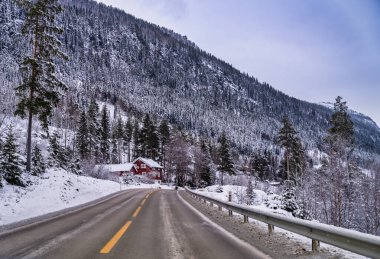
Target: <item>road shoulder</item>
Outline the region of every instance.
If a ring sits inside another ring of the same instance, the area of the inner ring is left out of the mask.
[[[243,217],[238,216],[231,217],[226,210],[218,211],[217,207],[212,207],[208,204],[196,200],[184,191],[178,191],[181,197],[196,209],[208,218],[238,238],[260,249],[264,253],[274,258],[310,258],[311,255],[314,258],[330,258],[335,256],[328,251],[323,249],[317,253],[312,253],[309,247],[307,247],[302,243],[290,238],[284,233],[276,230],[273,235],[268,236],[268,232],[266,227],[263,223],[250,219],[250,223],[243,223]]]

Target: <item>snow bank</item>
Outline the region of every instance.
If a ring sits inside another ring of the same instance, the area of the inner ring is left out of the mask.
[[[228,201],[229,191],[232,195],[232,202],[236,204],[247,205],[244,204],[244,200],[246,192],[246,187],[237,185],[227,185],[221,186],[217,185],[213,185],[202,189],[194,190],[198,193],[212,198]],[[254,189],[254,192],[256,195],[253,205],[248,205],[248,207],[258,209],[262,211],[274,213],[278,215],[282,215],[286,216],[293,217],[292,213],[281,209],[281,196],[274,194],[266,194],[263,190]]]
[[[31,185],[25,188],[5,184],[4,188],[0,188],[0,226],[52,212],[82,204],[116,192],[120,190],[120,184],[116,182],[105,180],[101,180],[84,176],[78,176],[67,172],[61,169],[49,169],[41,178],[30,176]],[[121,185],[122,189],[145,188],[162,188],[171,189],[172,187],[155,184],[139,184],[135,185]]]
[[[70,174],[63,170],[56,169],[47,171],[41,178],[31,176],[30,179],[33,185],[23,188],[6,184],[0,191],[0,225],[3,225],[38,216],[66,208],[82,204],[120,190],[120,185],[114,182],[95,179],[88,177]]]

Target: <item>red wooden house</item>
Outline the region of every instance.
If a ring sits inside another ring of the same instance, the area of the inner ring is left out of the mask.
[[[135,166],[136,173],[135,174],[143,175],[155,180],[161,181],[162,179],[162,169],[164,168],[155,161],[151,159],[139,157],[132,162]]]

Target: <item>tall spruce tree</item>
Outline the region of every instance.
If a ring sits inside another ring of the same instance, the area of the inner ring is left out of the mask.
[[[65,169],[67,168],[68,160],[67,154],[64,148],[61,146],[60,141],[61,139],[59,134],[55,131],[49,138],[49,156],[48,160],[49,166],[53,166],[58,167]]]
[[[282,121],[283,125],[278,134],[277,138],[277,142],[281,147],[285,148],[286,177],[288,181],[290,178],[290,166],[289,162],[290,158],[290,150],[293,144],[293,142],[295,138],[296,132],[294,129],[287,116],[285,116]]]
[[[147,153],[147,157],[153,159],[153,160],[157,160],[159,157],[159,148],[160,150],[159,144],[159,140],[156,125],[157,124],[153,121],[151,121],[147,132],[146,140]]]
[[[14,133],[13,127],[11,124],[8,129],[2,149],[2,160],[0,164],[0,170],[3,175],[4,179],[10,184],[25,187],[25,185],[21,179],[21,163],[18,152],[18,148],[16,143],[16,139]]]
[[[141,134],[140,135],[140,130],[139,123],[137,119],[135,119],[133,129],[133,142],[134,146],[133,153],[133,158],[135,159],[141,156],[142,156],[141,143],[142,142],[140,138]]]
[[[38,176],[43,174],[44,172],[45,174],[46,167],[41,151],[37,144],[35,144],[33,149],[32,164],[32,169],[31,174],[35,176]]]
[[[76,143],[79,155],[80,155],[81,159],[87,159],[89,156],[90,151],[89,146],[90,145],[89,140],[89,134],[88,129],[86,112],[83,110],[80,117],[78,129],[76,136]]]
[[[110,131],[110,124],[109,113],[107,108],[106,105],[104,105],[101,112],[100,131],[100,153],[102,157],[102,162],[107,164],[110,160],[110,147],[109,140],[111,136]]]
[[[123,137],[124,143],[124,148],[127,152],[128,158],[128,162],[131,162],[131,153],[130,146],[132,138],[133,130],[133,126],[129,117],[125,125]]]
[[[64,91],[68,88],[56,77],[56,71],[54,63],[57,57],[67,59],[66,55],[59,50],[61,43],[55,36],[63,32],[61,28],[56,27],[56,16],[63,11],[57,0],[37,0],[33,1],[23,0],[15,0],[25,11],[26,15],[22,30],[23,34],[31,38],[32,46],[31,56],[26,57],[23,61],[20,68],[22,79],[22,83],[15,89],[19,100],[16,109],[15,114],[23,118],[28,116],[27,141],[27,158],[26,171],[31,172],[32,126],[33,116],[37,115],[43,126],[47,130],[48,124],[48,120],[51,115],[53,107],[57,105],[60,99],[60,91]]]
[[[150,152],[149,148],[149,143],[148,139],[149,139],[150,130],[152,123],[149,114],[146,114],[143,121],[143,126],[140,131],[139,133],[139,137],[141,142],[141,156],[147,157],[148,152]]]
[[[285,158],[282,163],[282,172],[284,172],[282,178],[288,180],[292,180],[297,184],[299,180],[306,165],[305,160],[305,153],[302,146],[301,140],[298,138],[297,133],[293,127],[293,126],[286,115],[282,120],[283,125],[278,134],[277,139],[277,143],[283,148],[285,148]]]
[[[328,130],[328,135],[325,141],[331,144],[335,142],[342,141],[349,147],[353,145],[354,141],[354,132],[353,123],[348,113],[348,108],[346,102],[342,101],[342,97],[338,96],[334,104],[334,108],[332,116],[330,122],[331,126]]]
[[[211,185],[212,181],[210,163],[211,165],[211,156],[206,142],[202,139],[200,145],[201,150],[204,156],[203,158],[204,160],[200,169],[200,177],[201,183],[205,185],[203,187]]]
[[[3,145],[1,135],[0,133],[0,188],[3,187],[2,180],[3,176],[1,175],[3,174],[1,170],[1,164],[3,160],[2,153],[2,147]]]
[[[89,152],[91,157],[94,157],[97,162],[99,162],[100,155],[99,148],[98,143],[99,145],[99,129],[100,129],[98,117],[99,117],[99,108],[95,100],[96,99],[91,99],[90,106],[89,104],[87,116],[87,121],[89,144]]]
[[[159,127],[160,151],[160,161],[163,166],[163,170],[165,174],[166,172],[166,161],[165,157],[166,153],[166,147],[170,140],[170,129],[168,125],[168,123],[166,119],[163,119]]]
[[[246,204],[248,205],[252,205],[253,204],[256,197],[256,193],[255,193],[253,188],[252,179],[249,178],[248,180],[248,184],[246,190],[245,196],[246,200]]]
[[[122,154],[124,143],[124,127],[123,122],[120,116],[117,119],[117,120],[114,131],[114,137],[116,141],[117,147],[117,157],[118,163],[121,163],[122,161]]]
[[[220,139],[220,147],[218,151],[219,157],[219,165],[218,169],[220,170],[222,175],[221,180],[221,185],[224,185],[224,173],[233,174],[234,174],[234,170],[233,169],[234,167],[230,155],[229,145],[226,137],[225,132],[223,132]]]
[[[331,213],[331,222],[333,225],[347,227],[350,223],[350,219],[354,213],[353,200],[355,196],[353,192],[353,186],[355,186],[355,175],[357,171],[353,160],[351,157],[354,145],[354,132],[353,123],[348,113],[348,108],[345,101],[344,103],[339,95],[334,105],[334,109],[330,122],[332,126],[328,129],[328,133],[325,139],[325,150],[329,157],[325,167],[325,175],[328,177],[327,186],[323,186],[329,190],[331,205],[330,211]]]

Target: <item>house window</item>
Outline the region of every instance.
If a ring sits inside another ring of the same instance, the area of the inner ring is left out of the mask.
[[[141,164],[141,168],[144,169],[146,168],[146,165],[145,164]]]

